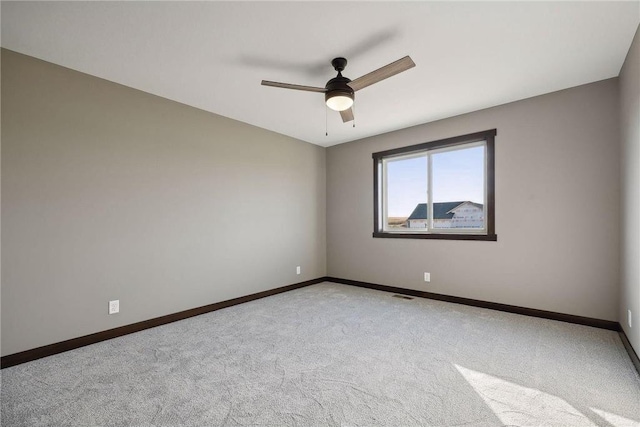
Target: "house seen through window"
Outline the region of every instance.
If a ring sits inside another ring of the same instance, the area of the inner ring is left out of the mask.
[[[374,186],[375,196],[374,237],[438,238],[443,239],[496,240],[494,218],[494,130],[386,151],[374,154]]]

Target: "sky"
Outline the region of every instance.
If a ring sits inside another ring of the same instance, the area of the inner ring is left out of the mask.
[[[478,203],[484,203],[484,146],[469,148],[432,154],[433,180],[433,202],[460,201],[472,201]],[[428,175],[427,170],[427,156],[388,162],[388,217],[408,217],[418,204],[427,202]]]

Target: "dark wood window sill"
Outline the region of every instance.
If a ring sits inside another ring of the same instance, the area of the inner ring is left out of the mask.
[[[433,233],[400,233],[378,232],[373,232],[373,238],[389,238],[412,239],[425,239],[448,240],[466,240],[489,241],[497,241],[497,234],[485,234],[487,235],[471,234]]]

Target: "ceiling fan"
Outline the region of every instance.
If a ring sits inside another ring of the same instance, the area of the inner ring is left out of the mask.
[[[340,112],[343,122],[348,122],[354,120],[354,116],[352,107],[354,99],[354,93],[359,90],[409,69],[416,65],[408,55],[398,60],[353,80],[345,77],[341,74],[348,62],[345,58],[339,57],[332,60],[331,64],[338,73],[336,77],[329,80],[326,84],[324,88],[284,83],[262,80],[262,85],[283,88],[324,93],[326,105],[333,110]]]

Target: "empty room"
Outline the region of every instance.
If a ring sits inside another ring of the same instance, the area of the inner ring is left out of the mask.
[[[640,427],[640,1],[539,2],[87,1],[1,1],[1,154],[0,423],[3,427],[180,426],[513,426]]]

